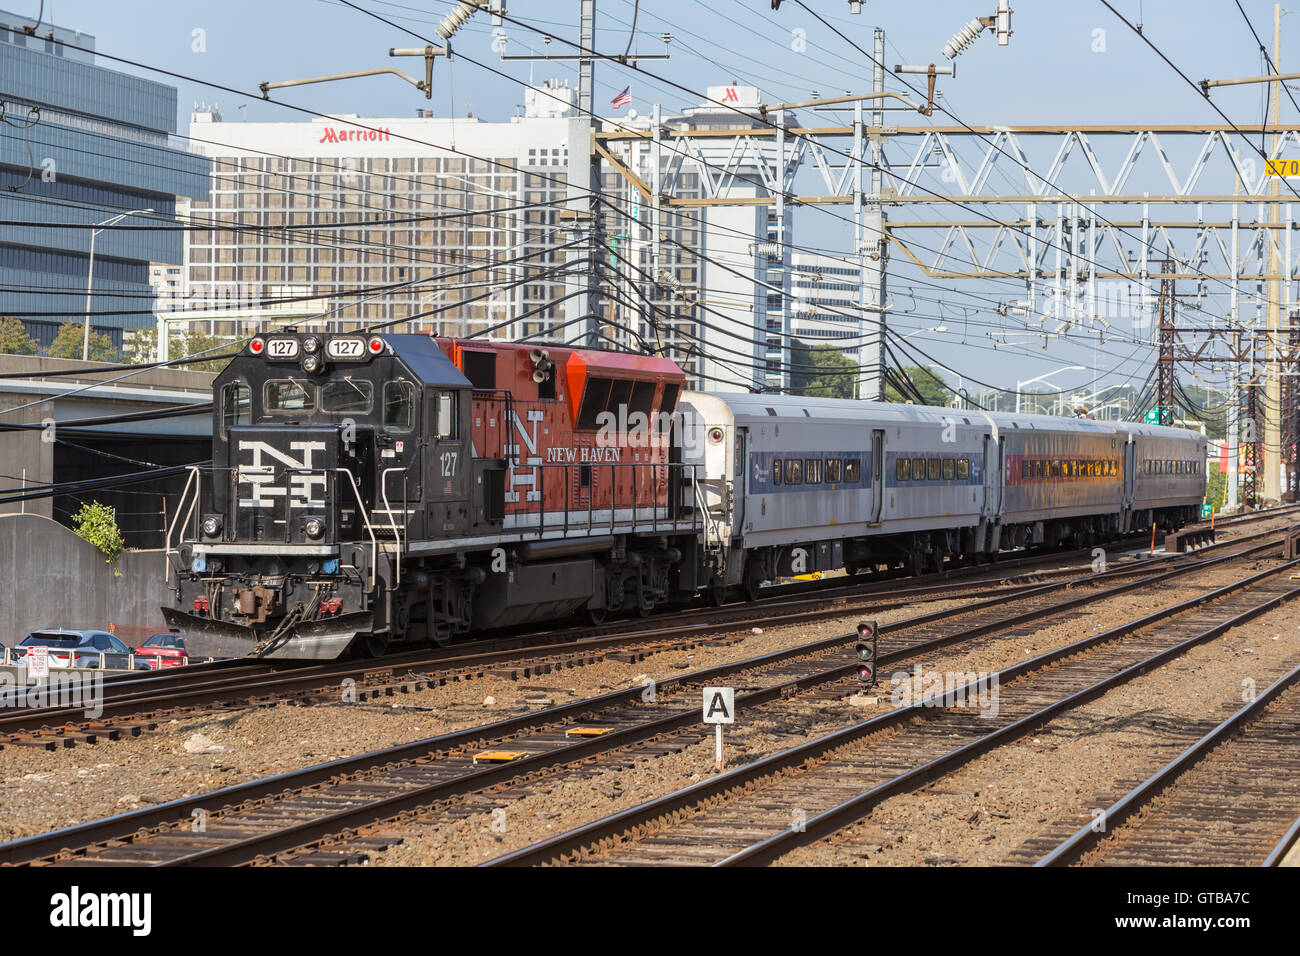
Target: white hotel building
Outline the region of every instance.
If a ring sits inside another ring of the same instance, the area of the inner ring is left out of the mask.
[[[572,90],[555,82],[527,90],[523,113],[500,123],[469,117],[436,117],[419,109],[414,117],[366,118],[352,116],[293,123],[225,122],[215,109],[196,110],[190,128],[192,148],[211,159],[211,200],[190,205],[195,230],[187,234],[184,297],[193,309],[229,308],[231,319],[198,323],[204,331],[232,336],[266,324],[278,308],[327,315],[331,328],[396,321],[460,302],[466,305],[393,326],[395,331],[430,330],[458,336],[494,327],[494,338],[565,339],[582,328],[555,329],[570,316],[564,303],[566,249],[576,234],[559,220],[565,194]],[[695,208],[665,213],[661,235],[743,273],[739,277],[665,241],[660,248],[661,286],[657,288],[607,253],[606,329],[633,349],[657,342],[692,375],[693,384],[725,391],[781,383],[766,364],[781,356],[770,339],[769,290],[748,279],[779,285],[788,261],[755,254],[753,243],[775,238],[769,210],[761,206]],[[606,196],[639,217],[607,216],[606,237],[651,275],[649,212],[616,172],[605,172]],[[663,121],[676,126],[742,128],[735,113],[703,106]],[[669,177],[674,197],[699,197],[699,175],[683,165]],[[623,156],[648,182],[650,149],[623,147]],[[649,118],[628,115],[619,124],[644,129]],[[745,100],[757,105],[759,91],[739,87]],[[736,196],[754,195],[752,183],[734,187]],[[642,296],[659,305],[652,316]],[[641,295],[628,286],[633,274]]]

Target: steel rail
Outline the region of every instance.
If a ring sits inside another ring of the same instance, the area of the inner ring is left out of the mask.
[[[818,759],[837,748],[884,730],[934,716],[945,698],[963,699],[982,692],[996,677],[999,685],[1192,609],[1300,565],[1298,559],[1254,575],[1112,629],[1040,655],[964,685],[791,748],[700,783],[480,864],[484,866],[531,865],[551,861],[628,832],[660,817],[674,813],[772,775]],[[802,829],[786,831],[759,842],[720,861],[725,865],[761,865],[858,820],[884,798],[915,788],[988,751],[1041,725],[1059,712],[1084,703],[1222,633],[1300,595],[1299,586],[1195,635],[939,758],[895,776],[888,781],[806,820]]]

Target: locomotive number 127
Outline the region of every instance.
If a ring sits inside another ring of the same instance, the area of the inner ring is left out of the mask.
[[[454,451],[447,451],[441,453],[440,457],[442,477],[455,477],[456,469],[458,458],[458,452]]]

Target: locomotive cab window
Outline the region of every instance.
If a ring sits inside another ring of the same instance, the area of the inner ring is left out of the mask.
[[[846,459],[844,463],[844,480],[848,483],[856,483],[860,481],[861,466],[859,459]]]
[[[282,380],[272,380],[265,383],[263,401],[265,411],[269,413],[285,413],[314,410],[315,406],[315,388],[313,384],[287,379]]]
[[[413,385],[405,381],[394,381],[385,383],[383,394],[383,419],[385,430],[400,432],[410,431],[413,425],[414,417],[415,393]]]
[[[230,427],[234,425],[245,425],[251,423],[251,390],[249,386],[241,382],[236,382],[225,385],[222,391],[222,436],[226,435]]]
[[[373,384],[365,380],[355,380],[348,375],[341,379],[329,381],[323,385],[320,391],[321,411],[328,413],[341,413],[368,414],[373,406]]]
[[[590,377],[587,382],[580,407],[576,428],[587,430],[593,430],[598,428],[598,416],[606,409],[612,383],[611,379],[596,377]]]

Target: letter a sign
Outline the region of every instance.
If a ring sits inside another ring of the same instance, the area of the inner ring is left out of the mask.
[[[704,687],[703,692],[703,722],[707,724],[734,724],[734,697],[735,693],[734,688],[726,687]]]
[[[704,687],[703,692],[703,723],[715,725],[716,741],[715,767],[720,772],[723,768],[723,724],[734,724],[735,718],[734,688],[726,687]]]

